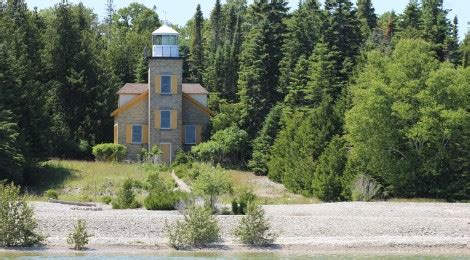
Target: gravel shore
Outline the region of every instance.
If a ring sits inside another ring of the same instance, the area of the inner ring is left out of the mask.
[[[356,248],[354,249],[375,248],[444,248],[470,252],[470,204],[456,203],[413,203],[373,202],[369,203],[357,202],[345,202],[304,205],[273,205],[263,206],[270,220],[273,230],[279,234],[276,248],[306,251],[322,248],[327,249]],[[94,235],[90,240],[90,247],[101,247],[166,248],[165,221],[171,222],[183,217],[176,211],[149,211],[144,209],[128,210],[112,210],[108,205],[99,205],[103,210],[99,211],[79,210],[74,206],[42,202],[32,203],[41,233],[47,235],[47,245],[53,247],[66,247],[66,237],[78,219],[87,220],[88,230]],[[223,215],[217,217],[221,227],[223,240],[219,246],[235,249],[241,247],[231,233],[240,220],[240,216]]]

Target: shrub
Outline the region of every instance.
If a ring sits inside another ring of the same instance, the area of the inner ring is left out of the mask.
[[[250,188],[242,187],[238,192],[238,199],[234,199],[232,202],[232,211],[234,214],[238,214],[243,215],[246,213],[246,209],[247,205],[254,202],[256,198],[256,195],[254,194],[252,189]]]
[[[114,162],[122,161],[125,157],[127,152],[127,148],[123,145],[119,144],[107,143],[103,144],[100,144],[96,145],[92,148],[92,152],[96,159],[96,160],[101,161],[116,161]]]
[[[188,209],[183,221],[178,221],[171,225],[166,224],[166,231],[168,235],[170,245],[177,249],[188,247],[203,247],[215,242],[219,239],[220,228],[215,217],[211,215],[211,210],[204,207],[193,206]]]
[[[270,226],[267,219],[266,219],[264,211],[261,206],[255,203],[249,203],[247,209],[246,215],[242,217],[240,224],[236,229],[234,233],[240,240],[242,243],[250,245],[259,246],[265,246],[273,243],[275,239],[276,235],[270,232]]]
[[[23,246],[32,246],[40,244],[45,239],[37,233],[36,234],[37,223],[33,216],[33,210],[27,203],[24,197],[20,195],[20,188],[12,184],[6,185],[0,183],[0,247]]]
[[[184,164],[192,163],[192,159],[189,154],[187,154],[182,150],[178,150],[176,153],[175,159],[173,162],[173,166],[176,166]]]
[[[146,188],[149,192],[149,195],[145,198],[144,203],[145,208],[149,210],[171,210],[175,209],[177,204],[184,196],[182,192],[174,191],[173,188],[173,183],[169,182],[165,182],[158,174],[150,174],[147,178],[146,184]]]
[[[229,178],[227,174],[218,168],[212,168],[212,171],[207,171],[201,172],[193,184],[193,191],[198,195],[205,196],[208,200],[209,203],[213,210],[215,210],[215,204],[217,196],[231,191],[231,183]]]
[[[92,236],[87,232],[86,224],[86,220],[79,219],[76,224],[73,231],[68,235],[67,242],[69,245],[73,246],[73,249],[77,250],[81,250],[85,248],[83,247],[89,243],[88,238]]]
[[[134,184],[133,180],[132,180],[128,178],[123,183],[119,191],[118,192],[117,197],[116,199],[112,201],[112,208],[115,209],[139,208],[141,206],[139,202],[135,200],[135,195],[132,189],[133,189]]]
[[[369,176],[365,174],[359,174],[355,179],[353,183],[352,192],[352,199],[355,201],[369,201],[381,195],[382,187],[376,180]]]
[[[158,145],[153,145],[149,152],[146,148],[142,148],[140,154],[139,154],[141,162],[152,162],[152,163],[156,161],[156,157],[160,155],[162,153],[159,148]]]
[[[58,193],[57,191],[53,189],[50,189],[46,191],[45,194],[48,197],[46,198],[54,199],[58,199]]]
[[[236,127],[230,127],[226,129],[218,131],[212,136],[210,140],[193,147],[192,152],[197,159],[215,164],[220,164],[228,166],[240,166],[243,162],[247,154],[249,143],[249,138],[247,132]]]
[[[102,199],[103,203],[107,204],[107,205],[111,204],[112,200],[113,199],[109,196],[103,196]]]

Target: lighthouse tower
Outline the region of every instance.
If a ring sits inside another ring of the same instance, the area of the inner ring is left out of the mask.
[[[148,81],[149,93],[148,119],[149,125],[149,149],[154,145],[158,145],[162,151],[163,161],[170,162],[174,159],[175,154],[177,150],[182,148],[183,143],[182,116],[182,82],[183,60],[179,55],[178,42],[179,33],[165,24],[152,33],[152,55],[149,59],[149,77]]]

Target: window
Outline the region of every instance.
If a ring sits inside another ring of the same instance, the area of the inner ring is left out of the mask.
[[[185,128],[185,144],[195,144],[196,142],[196,126],[194,125],[186,125]]]
[[[167,110],[163,110],[161,111],[160,112],[161,119],[160,124],[161,122],[160,128],[163,129],[170,129],[171,127],[171,111]]]
[[[161,94],[171,94],[171,76],[161,76]]]
[[[162,36],[160,35],[153,35],[153,45],[162,45]]]
[[[140,125],[133,125],[132,128],[132,143],[134,143],[138,144],[142,143],[142,126]]]

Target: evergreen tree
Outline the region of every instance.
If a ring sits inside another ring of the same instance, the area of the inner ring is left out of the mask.
[[[281,127],[281,118],[283,106],[279,104],[274,106],[267,116],[263,124],[263,127],[258,134],[258,136],[254,139],[253,144],[252,160],[249,161],[249,167],[257,174],[266,175],[268,171],[268,162],[271,154],[270,151],[271,147],[276,139],[278,133]]]
[[[375,10],[372,4],[372,0],[358,0],[357,3],[357,16],[359,20],[363,37],[366,38],[370,35],[372,31],[377,25],[377,15],[375,14]]]
[[[350,0],[325,0],[325,12],[326,18],[323,24],[322,31],[323,40],[329,50],[337,52],[334,57],[335,63],[335,70],[338,71],[338,76],[342,82],[346,82],[351,74],[356,62],[360,49],[362,43],[360,30],[359,26],[359,22],[356,16],[356,13]]]
[[[470,34],[468,34],[466,35],[461,47],[463,55],[462,58],[462,64],[464,68],[470,66]]]
[[[241,111],[242,115],[241,125],[246,129],[252,139],[260,128],[259,122],[262,122],[274,104],[280,99],[280,95],[275,89],[278,83],[279,69],[279,63],[282,56],[280,49],[282,45],[285,26],[282,22],[287,13],[286,1],[282,0],[274,0],[268,3],[266,0],[256,1],[251,7],[250,16],[250,21],[251,27],[242,46],[238,86],[239,84],[239,95],[243,110]]]
[[[298,9],[293,12],[292,16],[288,19],[286,19],[287,27],[287,31],[282,48],[283,57],[280,63],[280,67],[279,90],[283,95],[287,95],[288,91],[287,89],[291,82],[291,77],[295,77],[297,74],[292,72],[298,63],[301,56],[309,57],[320,37],[320,32],[322,16],[319,5],[318,0],[307,0],[299,3]]]
[[[222,27],[223,29],[222,18],[222,10],[220,0],[216,0],[216,2],[214,8],[211,13],[210,19],[210,23],[212,31],[211,44],[211,50],[215,50],[220,46],[223,36],[223,32]]]
[[[450,31],[450,24],[447,18],[446,18],[448,11],[443,8],[443,0],[422,0],[422,13],[421,20],[423,31],[423,35],[425,40],[434,44],[434,49],[440,61],[444,60],[447,54],[445,51],[445,43],[447,38]]]
[[[447,38],[445,52],[447,56],[446,59],[449,62],[457,66],[457,65],[461,64],[461,55],[459,47],[458,32],[458,19],[456,15],[453,20],[451,33],[449,37]]]
[[[400,18],[399,28],[405,38],[416,38],[420,37],[421,33],[421,20],[422,12],[418,0],[410,0]]]
[[[194,20],[193,27],[191,31],[192,38],[190,50],[190,56],[189,60],[190,70],[190,80],[196,82],[202,83],[202,75],[204,67],[204,61],[203,57],[204,53],[203,44],[203,32],[204,20],[200,5],[198,4],[195,15],[194,16]]]

